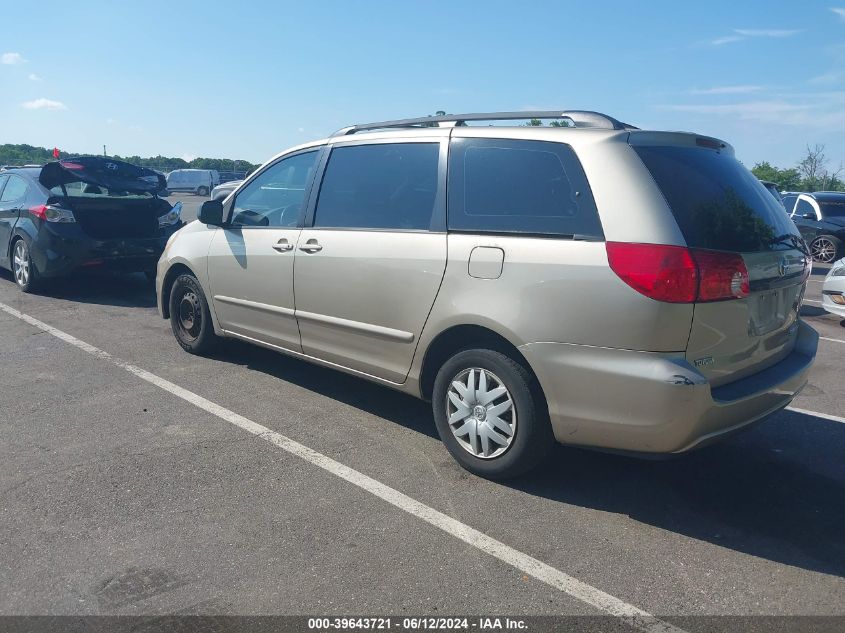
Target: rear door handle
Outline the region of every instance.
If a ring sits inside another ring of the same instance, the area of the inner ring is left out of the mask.
[[[309,253],[314,253],[322,250],[323,246],[319,244],[317,240],[312,238],[308,240],[305,244],[299,247],[300,250]]]
[[[293,245],[289,243],[287,239],[283,238],[271,247],[278,252],[285,252],[293,250]]]

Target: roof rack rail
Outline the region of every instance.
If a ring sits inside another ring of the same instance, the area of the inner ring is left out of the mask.
[[[342,128],[333,134],[333,136],[342,136],[370,130],[396,128],[419,127],[431,127],[438,126],[442,123],[449,123],[455,126],[463,126],[469,121],[493,121],[539,119],[569,119],[575,127],[586,128],[597,128],[619,130],[632,130],[639,129],[607,115],[598,112],[581,110],[529,111],[454,114],[422,117],[353,125]]]

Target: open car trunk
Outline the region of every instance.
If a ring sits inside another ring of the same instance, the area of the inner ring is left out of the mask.
[[[166,187],[164,176],[152,170],[105,157],[89,156],[50,162],[42,168],[38,181],[52,193],[50,201],[70,209],[79,225],[86,234],[96,239],[155,237],[159,232],[158,218],[171,210],[171,205],[166,201],[157,197]]]
[[[642,144],[631,142],[663,193],[689,248],[740,254],[748,273],[748,295],[741,298],[695,303],[686,357],[715,387],[738,380],[772,366],[790,354],[796,342],[798,314],[811,264],[807,247],[785,210],[752,174],[735,159],[731,148],[722,143],[689,135],[651,135]]]
[[[86,234],[96,239],[156,237],[159,233],[158,217],[168,212],[171,207],[167,201],[157,198],[127,198],[104,196],[71,196],[60,198],[61,205],[71,209],[79,225]]]

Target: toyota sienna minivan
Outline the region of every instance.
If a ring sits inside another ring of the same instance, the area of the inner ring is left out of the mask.
[[[540,463],[555,442],[649,456],[686,452],[736,432],[787,406],[805,385],[817,348],[818,334],[798,317],[811,264],[805,243],[782,207],[737,159],[727,142],[697,134],[641,130],[596,112],[561,111],[455,115],[357,125],[279,154],[254,173],[228,199],[205,201],[198,217],[169,240],[157,270],[158,308],[184,350],[205,354],[221,336],[242,340],[371,380],[430,401],[437,430],[450,453],[466,469],[491,479],[515,476]],[[561,127],[488,125],[527,118],[567,121]]]

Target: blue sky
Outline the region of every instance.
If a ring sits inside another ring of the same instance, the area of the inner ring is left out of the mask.
[[[112,154],[229,157],[259,162],[292,145],[318,138],[350,123],[429,114],[439,109],[454,112],[568,108],[601,110],[640,127],[695,131],[729,140],[747,166],[764,159],[782,167],[795,164],[808,144],[824,143],[834,164],[845,161],[845,0],[778,2],[579,2],[334,2],[95,1],[70,3],[41,0],[3,4],[0,46],[0,142],[27,143],[82,152],[100,152],[104,143]]]

